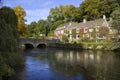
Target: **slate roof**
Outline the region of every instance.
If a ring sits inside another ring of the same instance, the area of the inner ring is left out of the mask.
[[[104,19],[96,19],[98,20],[90,21],[86,21],[84,24],[83,22],[79,23],[72,22],[61,24],[56,30],[56,31],[59,30],[65,30],[63,29],[71,30],[76,28],[77,29],[81,28],[90,27],[102,26],[106,26],[106,27],[110,25],[107,25],[111,22],[109,22]]]
[[[60,30],[64,30],[65,29],[69,30],[74,28],[77,27],[78,23],[72,22],[68,22],[70,23],[66,23],[59,25],[59,27],[54,31]]]
[[[77,27],[78,28],[84,28],[82,27],[86,28],[84,27],[89,27],[102,26],[107,26],[106,21],[107,20],[102,19],[98,19],[93,21],[88,21],[85,23],[79,23]],[[105,24],[104,25],[104,23],[105,23]]]

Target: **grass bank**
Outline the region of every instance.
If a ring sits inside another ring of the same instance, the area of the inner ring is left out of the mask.
[[[80,43],[55,43],[53,47],[67,49],[79,49],[80,50],[85,49],[98,50],[120,50],[120,43],[118,42],[82,42]]]

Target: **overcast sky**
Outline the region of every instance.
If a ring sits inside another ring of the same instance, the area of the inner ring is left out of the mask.
[[[12,8],[18,5],[19,5],[24,8],[27,14],[26,16],[27,22],[26,23],[28,24],[32,22],[32,21],[36,21],[36,22],[41,19],[46,19],[49,14],[50,8],[53,8],[60,5],[66,5],[71,4],[77,7],[79,7],[80,3],[84,0],[3,0],[3,5],[6,6],[12,7]]]

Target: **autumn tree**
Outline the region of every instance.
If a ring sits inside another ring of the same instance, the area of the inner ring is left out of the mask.
[[[26,33],[25,20],[26,13],[24,9],[20,6],[17,6],[13,8],[15,12],[16,16],[17,14],[18,22],[18,30],[20,34],[20,36],[25,36]]]

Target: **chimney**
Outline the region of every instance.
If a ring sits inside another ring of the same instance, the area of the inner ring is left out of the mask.
[[[86,19],[84,17],[83,22],[84,23],[86,23]]]
[[[106,16],[104,15],[103,14],[103,19],[106,20]]]

